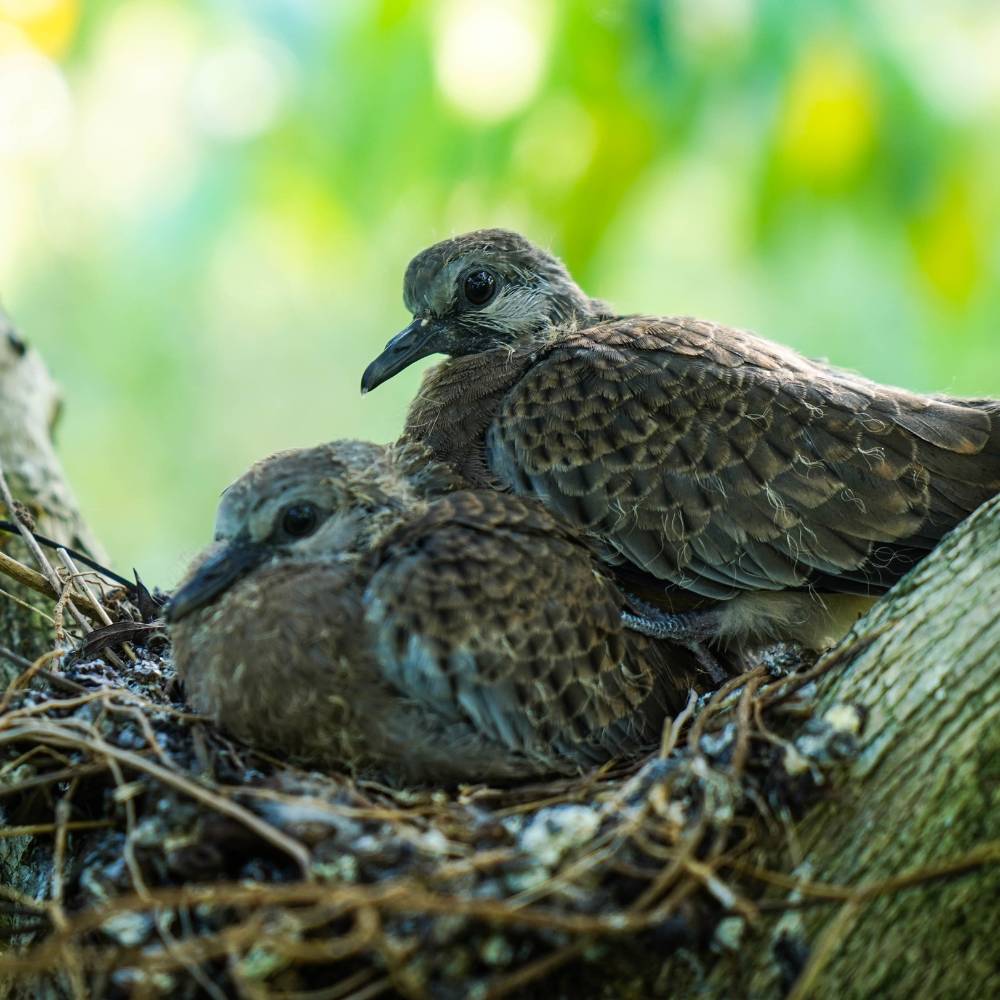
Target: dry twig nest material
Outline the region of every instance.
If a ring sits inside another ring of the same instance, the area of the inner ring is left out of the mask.
[[[644,759],[553,782],[504,788],[402,789],[294,768],[235,744],[184,707],[166,648],[139,648],[137,661],[121,669],[98,657],[72,663],[58,673],[43,671],[9,689],[0,718],[0,853],[8,869],[20,865],[24,882],[0,888],[4,941],[0,977],[11,977],[16,995],[324,997],[492,997],[574,991],[573,976],[624,969],[642,952],[729,950],[758,912],[754,899],[766,878],[753,830],[763,826],[779,841],[785,822],[823,787],[837,761],[850,754],[861,719],[850,709],[822,720],[810,716],[811,679],[840,659],[831,655],[800,676],[760,665],[686,708],[664,732],[661,750]]]

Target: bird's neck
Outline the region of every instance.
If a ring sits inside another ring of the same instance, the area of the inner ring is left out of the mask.
[[[450,359],[429,370],[425,375],[419,392],[408,413],[403,441],[423,443],[429,449],[434,459],[449,466],[471,487],[494,488],[498,486],[487,466],[485,456],[485,435],[504,398],[534,358],[537,349],[502,348]]]

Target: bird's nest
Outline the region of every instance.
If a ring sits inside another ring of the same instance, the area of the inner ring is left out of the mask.
[[[120,667],[95,657],[57,666],[43,657],[4,694],[0,724],[0,972],[22,995],[320,997],[527,995],[536,988],[579,995],[579,976],[594,984],[614,966],[620,996],[632,964],[646,955],[645,983],[671,952],[686,948],[693,959],[735,946],[742,926],[755,920],[768,874],[762,844],[781,844],[788,820],[824,785],[835,762],[851,751],[858,720],[849,713],[811,717],[812,679],[835,662],[829,658],[798,675],[761,664],[687,707],[664,732],[660,751],[633,763],[533,786],[400,790],[371,781],[305,771],[238,745],[185,708],[165,644],[153,642]]]

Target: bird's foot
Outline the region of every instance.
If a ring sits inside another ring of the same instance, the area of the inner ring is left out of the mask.
[[[666,612],[629,595],[628,600],[633,610],[623,611],[621,615],[622,621],[627,628],[649,637],[668,640],[684,646],[693,652],[701,668],[710,678],[714,684],[722,684],[727,678],[727,673],[706,645],[707,640],[715,638],[719,631],[719,614],[713,610],[698,610],[679,613]]]
[[[622,613],[622,621],[629,629],[654,638],[675,640],[680,643],[703,642],[716,638],[719,633],[721,618],[718,611],[714,609],[689,611],[680,613],[667,612],[630,595],[627,599],[631,609]]]

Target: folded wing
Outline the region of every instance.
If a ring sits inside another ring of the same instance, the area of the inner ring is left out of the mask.
[[[562,339],[529,369],[506,399],[488,433],[488,459],[494,472],[516,492],[541,498],[548,507],[600,539],[619,556],[645,572],[707,597],[728,598],[742,591],[812,586],[834,592],[878,594],[898,579],[955,524],[1000,489],[1000,403],[921,396],[881,386],[817,362],[743,332],[694,320],[658,320],[636,317],[596,326]]]
[[[411,698],[469,722],[504,746],[531,757],[565,756],[584,764],[644,746],[657,739],[662,718],[671,706],[683,703],[691,673],[687,651],[668,649],[623,629],[620,620],[622,597],[604,573],[597,570],[589,549],[535,502],[504,494],[458,492],[434,503],[426,514],[383,542],[364,600],[367,620],[374,633],[376,658],[387,678]]]

